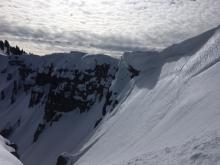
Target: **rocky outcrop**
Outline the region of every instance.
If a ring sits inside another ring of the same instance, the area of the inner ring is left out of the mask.
[[[56,61],[50,60],[45,61],[42,59],[48,57],[26,56],[9,56],[8,67],[4,69],[3,75],[5,75],[9,84],[11,84],[12,89],[11,93],[7,93],[6,95],[10,95],[10,103],[12,104],[16,103],[18,97],[25,93],[28,98],[29,96],[29,108],[34,108],[35,106],[39,106],[43,107],[43,116],[42,120],[38,125],[33,136],[33,142],[37,142],[40,136],[48,126],[52,126],[53,123],[59,121],[63,114],[72,111],[78,111],[81,113],[85,113],[89,111],[94,104],[102,102],[103,106],[102,113],[103,117],[106,113],[109,106],[111,110],[117,104],[117,100],[114,98],[117,94],[110,91],[111,82],[113,81],[118,70],[117,66],[118,62],[117,60],[112,60],[111,57],[104,57],[110,59],[110,62],[101,56],[97,56],[97,58],[87,59],[83,59],[86,54],[80,54],[79,61],[78,63],[72,61],[71,66],[58,66],[57,61],[59,62],[63,57],[62,55],[54,55],[54,58],[61,59]],[[13,132],[13,129],[6,128],[1,131],[8,136]],[[1,101],[6,97],[4,91],[1,91]],[[98,117],[94,127],[97,127],[101,120]],[[82,65],[84,61],[89,64]],[[15,70],[15,72],[9,71],[10,70]],[[9,68],[15,68],[13,69],[7,69]]]
[[[138,76],[140,72],[140,71],[137,70],[130,65],[129,64],[128,70],[130,73],[131,80],[133,77],[134,77]]]
[[[57,162],[56,165],[67,165],[68,161],[68,160],[61,155],[57,158]]]

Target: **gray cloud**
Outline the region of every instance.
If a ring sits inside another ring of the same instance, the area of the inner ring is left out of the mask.
[[[196,1],[188,0],[117,0],[62,0],[36,0],[31,0],[27,1],[21,0],[15,0],[11,1],[3,0],[0,6],[1,11],[0,16],[0,38],[7,38],[16,44],[23,46],[26,50],[28,48],[33,52],[42,54],[51,51],[62,51],[74,49],[109,51],[114,51],[119,52],[137,50],[145,50],[155,48],[163,48],[175,43],[203,32],[220,24],[220,1],[212,0],[200,0]],[[37,45],[42,45],[40,50]]]
[[[82,31],[73,32],[51,33],[47,31],[44,31],[40,29],[32,29],[28,27],[22,26],[12,26],[10,22],[5,21],[1,22],[0,30],[0,34],[13,36],[14,37],[19,38],[20,41],[31,42],[38,44],[56,45],[66,47],[75,47],[77,46],[91,48],[95,48],[110,51],[127,51],[146,50],[146,47],[142,46],[141,45],[138,41],[135,41],[131,38],[127,38],[119,36],[105,36],[94,34],[88,32]]]

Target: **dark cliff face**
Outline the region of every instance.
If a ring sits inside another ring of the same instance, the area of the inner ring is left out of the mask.
[[[44,65],[36,64],[31,60],[27,61],[25,56],[10,56],[9,58],[8,67],[3,70],[0,74],[7,75],[7,80],[6,81],[11,84],[12,88],[11,93],[6,94],[5,91],[1,91],[1,100],[5,99],[6,95],[10,95],[10,104],[14,104],[16,102],[20,95],[25,94],[29,99],[29,108],[32,108],[36,106],[41,106],[43,109],[43,115],[42,122],[38,126],[33,137],[33,142],[37,141],[40,135],[49,123],[51,126],[53,122],[57,122],[62,117],[63,113],[67,113],[71,111],[78,111],[81,113],[87,113],[93,105],[102,101],[103,103],[102,116],[106,114],[108,106],[114,107],[117,103],[117,100],[113,98],[113,92],[109,90],[118,68],[116,59],[114,63],[110,63],[106,60],[100,61],[95,60],[95,65],[86,68],[68,67],[63,66],[59,68],[56,63],[49,61],[44,61]],[[5,129],[1,131],[9,137],[15,127],[11,126]],[[96,123],[94,123],[94,127],[96,127],[102,119],[98,118]],[[14,68],[15,72],[11,72],[12,68]],[[42,56],[37,58],[43,58]],[[31,59],[30,55],[28,58]]]
[[[110,65],[108,64],[102,64],[100,65],[96,65],[94,69],[83,71],[77,70],[72,70],[71,72],[75,77],[71,80],[68,78],[58,78],[55,76],[51,76],[51,73],[45,74],[37,74],[36,80],[36,84],[43,86],[48,84],[50,85],[49,89],[45,103],[45,117],[44,115],[46,121],[50,121],[52,119],[56,112],[67,112],[78,109],[81,113],[89,111],[90,107],[96,103],[97,101],[101,101],[106,94],[111,84],[107,82],[111,82],[114,76],[109,73]],[[65,70],[65,72],[69,72],[69,70]]]

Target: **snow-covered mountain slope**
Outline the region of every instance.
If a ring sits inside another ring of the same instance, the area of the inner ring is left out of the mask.
[[[117,70],[118,60],[108,56],[100,55],[89,55],[79,52],[73,52],[70,54],[55,54],[43,57],[37,56],[9,56],[7,66],[1,66],[1,81],[0,90],[1,94],[0,109],[0,126],[1,134],[8,137],[18,145],[18,152],[22,161],[25,164],[39,164],[39,160],[43,160],[40,165],[56,164],[57,159],[63,151],[73,152],[77,151],[84,142],[92,134],[105,112],[102,107],[106,104],[106,97],[111,95],[109,88]],[[7,56],[0,57],[7,62]]]
[[[13,155],[11,153],[15,152],[15,149],[9,145],[11,145],[11,143],[10,142],[1,136],[0,137],[0,164],[3,165],[22,165],[22,163]]]
[[[99,140],[75,163],[79,165],[93,164],[100,165],[116,164],[121,162],[125,162],[133,157],[155,151],[157,153],[152,156],[158,156],[158,152],[167,147],[179,147],[184,146],[177,152],[185,151],[184,144],[195,138],[200,138],[204,133],[219,131],[220,127],[220,112],[219,108],[220,104],[219,100],[220,98],[220,74],[219,72],[220,66],[219,62],[220,58],[220,29],[214,29],[201,35],[174,46],[168,48],[161,52],[127,53],[122,57],[122,61],[119,67],[119,72],[120,78],[116,79],[111,88],[124,88],[121,93],[125,97],[113,111],[95,134],[90,140],[90,143],[100,136]],[[218,139],[214,150],[206,151],[198,153],[198,159],[202,158],[203,164],[220,164],[219,153],[220,151]],[[175,157],[168,155],[162,159],[147,160],[151,158],[147,156],[144,164],[164,164],[164,158],[167,164],[188,164],[174,155]],[[130,82],[126,73],[120,70],[129,65],[140,71],[139,76],[134,77]],[[210,158],[215,161],[207,163],[207,159]],[[134,161],[126,164],[138,164]],[[198,145],[202,145],[206,140],[200,142]],[[191,164],[198,164],[197,160]],[[219,138],[219,133],[214,138]],[[193,152],[188,156],[193,156]],[[210,147],[207,143],[207,147]]]
[[[18,154],[24,164],[39,165],[67,165],[71,164],[82,165],[129,165],[160,164],[164,165],[189,164],[218,165],[220,161],[219,155],[220,151],[219,141],[220,135],[220,85],[220,63],[220,28],[215,28],[205,33],[170,47],[160,52],[127,52],[119,59],[103,55],[90,55],[79,52],[73,52],[69,54],[55,54],[43,57],[22,55],[18,56],[0,56],[2,62],[0,66],[1,71],[0,88],[0,133],[18,145]]]

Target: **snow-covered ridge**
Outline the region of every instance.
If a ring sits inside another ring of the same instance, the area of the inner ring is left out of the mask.
[[[178,60],[178,58],[181,58],[187,56],[192,56],[196,53],[199,54],[198,50],[202,51],[206,48],[202,48],[204,47],[209,48],[209,50],[216,45],[216,42],[219,42],[219,27],[218,27],[204,33],[200,35],[182,42],[183,43],[176,44],[165,49],[160,52],[155,51],[143,52],[128,52],[124,53],[122,59],[129,65],[130,65],[139,70],[146,71],[146,70],[155,68],[165,64],[166,63]],[[203,53],[204,55],[208,53]]]
[[[219,101],[220,81],[219,65],[220,55],[220,31],[218,27],[205,33],[170,47],[160,52],[127,52],[119,59],[103,55],[90,55],[80,52],[47,55],[42,57],[33,55],[9,56],[11,57],[1,56],[0,75],[0,131],[18,145],[18,152],[23,164],[40,165],[69,164],[86,165],[139,164],[165,164],[169,162],[175,164],[188,163],[195,164],[200,163],[206,165],[207,161],[206,157],[215,164],[219,164],[218,154],[220,149],[218,144],[219,133],[214,133],[220,131]],[[201,145],[207,140],[208,147],[203,150],[193,148],[197,145]],[[209,147],[214,143],[214,148]],[[180,152],[184,156],[179,156]],[[140,162],[135,160],[140,158]]]

